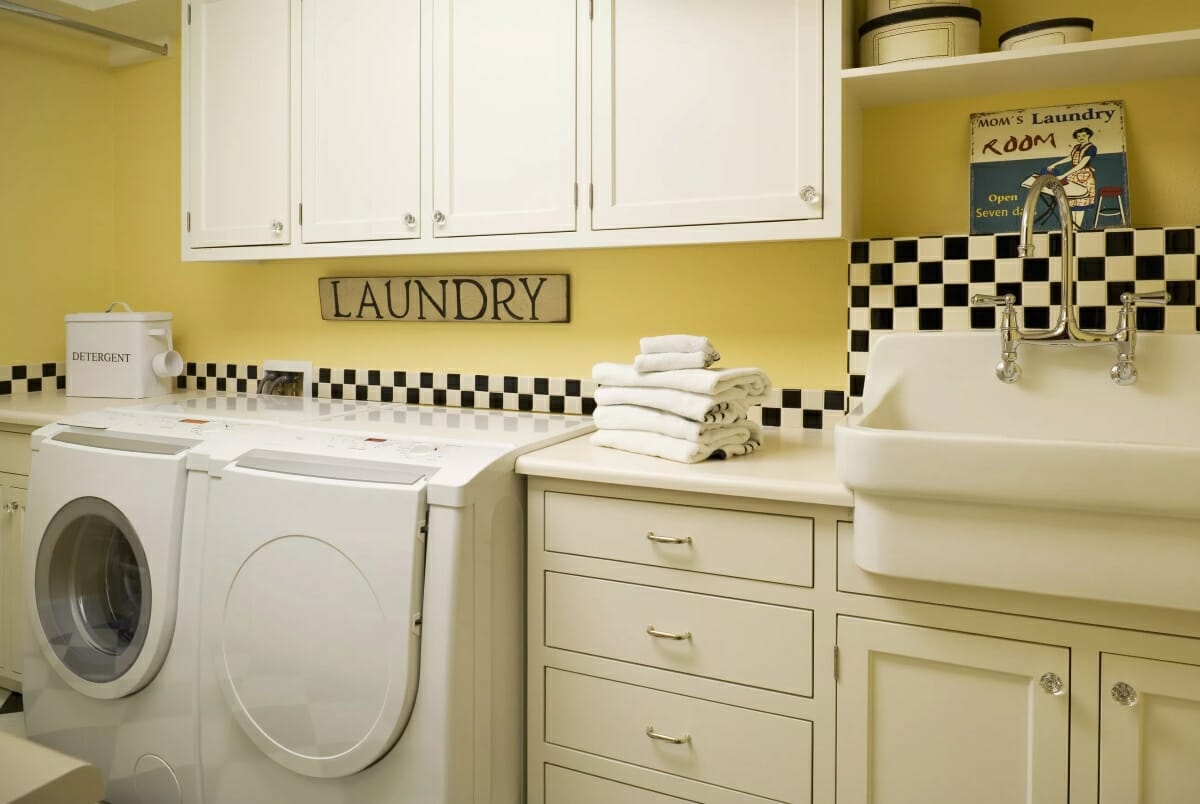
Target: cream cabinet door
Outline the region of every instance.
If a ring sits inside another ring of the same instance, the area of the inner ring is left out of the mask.
[[[593,229],[608,229],[821,218],[823,86],[822,0],[595,0],[593,28]]]
[[[1200,666],[1104,654],[1101,658],[1102,699],[1101,703],[1100,804],[1194,804],[1200,797]]]
[[[303,0],[301,61],[302,113],[302,241],[308,243],[412,238],[420,236],[421,182],[421,0]]]
[[[290,242],[290,127],[291,21],[293,0],[192,0],[187,9],[187,125],[189,242],[192,247],[206,247],[284,244]]]
[[[839,804],[1063,804],[1067,801],[1070,653],[1066,648],[840,616],[836,635],[840,658],[837,700],[837,787]]]
[[[22,678],[23,630],[24,611],[22,577],[22,536],[26,496],[25,489],[8,486],[0,486],[0,675],[19,682]]]
[[[479,235],[574,231],[576,215],[576,3],[569,0],[514,0],[502,4],[489,0],[441,0],[434,4],[434,196],[433,231],[436,236]]]

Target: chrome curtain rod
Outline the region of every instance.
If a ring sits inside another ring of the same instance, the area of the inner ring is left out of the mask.
[[[163,56],[168,54],[167,46],[139,39],[47,12],[4,0],[0,0],[0,10],[36,19],[104,38]]]

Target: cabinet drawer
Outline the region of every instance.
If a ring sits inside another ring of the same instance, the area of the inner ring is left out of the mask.
[[[31,457],[31,443],[29,434],[5,432],[0,431],[0,473],[6,473],[26,476],[30,473]]]
[[[683,804],[697,804],[689,799],[682,799],[586,774],[551,765],[545,765],[545,804]]]
[[[774,715],[549,668],[545,670],[545,740],[549,743],[781,801],[806,802],[811,800],[812,724],[807,721]],[[679,745],[652,738],[647,732],[687,740]]]
[[[553,647],[804,696],[812,695],[812,615],[811,611],[558,573],[546,573],[545,645]],[[650,626],[659,632],[689,636],[680,640],[648,633]]]
[[[713,574],[811,587],[813,580],[813,522],[808,518],[704,508],[550,492],[545,495],[545,549],[553,551]],[[684,541],[673,543],[662,539]]]

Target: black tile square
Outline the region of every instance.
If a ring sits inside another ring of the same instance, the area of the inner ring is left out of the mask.
[[[330,387],[330,399],[341,400],[343,397],[343,385],[339,384],[332,384]],[[197,383],[197,388],[201,387],[200,383],[203,378],[198,378]]]
[[[440,389],[433,389],[433,405],[444,406],[447,404],[447,394],[446,390]]]
[[[367,383],[371,386],[381,386],[381,372],[378,370],[369,370],[367,373]]]
[[[235,382],[236,393],[247,393],[248,387],[248,381],[244,379],[236,379]]]
[[[180,375],[175,378],[175,386],[177,390],[186,390],[187,386],[187,377],[184,375]]]
[[[488,407],[492,409],[503,409],[504,403],[503,398],[503,394],[498,392],[492,392],[488,394]]]
[[[869,306],[870,292],[870,288],[866,286],[853,286],[851,289],[851,307],[861,308]]]
[[[38,377],[36,378],[30,378],[27,382],[27,391],[32,393],[35,392],[40,392],[42,389],[42,378]]]
[[[461,390],[461,375],[457,373],[447,374],[447,387],[451,390]]]
[[[475,406],[475,391],[465,390],[460,393],[460,405],[465,408],[471,408]]]
[[[65,375],[60,375],[56,377],[56,388],[63,391],[66,387],[66,379]]]
[[[487,375],[476,375],[475,382],[475,390],[481,392],[487,392],[489,388],[489,383]]]
[[[858,330],[850,332],[850,351],[855,352],[864,353],[869,351],[869,332]]]
[[[893,265],[889,263],[878,263],[870,265],[870,285],[886,285],[893,283]]]
[[[1142,306],[1137,308],[1136,313],[1137,328],[1142,331],[1157,331],[1162,332],[1165,328],[1165,308],[1156,306]]]
[[[1027,282],[1038,281],[1049,281],[1050,273],[1049,262],[1049,258],[1028,258],[1023,261],[1022,272],[1023,280]]]
[[[869,241],[853,241],[850,246],[850,262],[854,264],[865,264],[869,262]]]
[[[762,407],[762,425],[766,427],[777,427],[781,426],[781,409],[770,407]]]
[[[782,389],[782,407],[786,409],[797,409],[802,408],[802,392],[798,389]]]
[[[870,325],[873,330],[889,330],[893,328],[894,312],[893,308],[873,308],[870,312]]]
[[[217,367],[215,363],[206,363],[205,366],[205,377],[217,377]]]
[[[968,244],[969,242],[967,237],[946,237],[944,240],[944,252],[943,259],[948,260],[962,260],[968,258]]]
[[[1190,306],[1196,304],[1195,282],[1191,280],[1173,281],[1167,282],[1167,289],[1171,297],[1170,304],[1173,306]]]
[[[27,367],[24,365],[17,365],[12,367],[12,380],[25,380],[28,376]]]
[[[11,381],[0,381],[0,396],[6,396],[12,394],[12,385]]]
[[[904,239],[894,241],[894,255],[893,259],[895,263],[907,263],[916,262],[918,257],[918,241],[914,239]]]
[[[536,378],[535,376],[533,385],[535,394],[544,395],[549,395],[549,378]]]
[[[1113,306],[1122,304],[1120,297],[1123,293],[1133,293],[1135,290],[1135,284],[1131,281],[1121,281],[1117,282],[1106,282],[1106,296],[1107,304]]]
[[[358,401],[368,401],[368,386],[362,385],[354,385],[355,393],[355,399]]]
[[[1062,236],[1060,232],[1051,232],[1048,237],[1049,253],[1049,257],[1062,257]]]
[[[851,396],[861,398],[865,389],[865,375],[849,375],[849,392]]]
[[[995,282],[995,260],[978,259],[970,261],[970,282],[982,283]]]
[[[939,284],[944,281],[943,262],[921,262],[919,266],[919,280],[920,284]]]
[[[405,388],[405,402],[409,404],[420,404],[420,389],[415,387]]]
[[[518,410],[523,411],[533,411],[533,394],[522,394],[518,394]]]
[[[919,309],[918,316],[918,326],[921,331],[942,331],[944,324],[944,319],[943,310],[938,308]]]
[[[548,408],[551,413],[565,413],[565,397],[557,395],[553,395],[549,397]]]
[[[394,387],[399,388],[405,387],[407,384],[407,373],[403,371],[394,371],[392,374],[392,379],[391,383]]]
[[[592,415],[594,412],[597,404],[593,398],[588,397],[581,400],[582,412],[585,415]]]
[[[1016,305],[1021,305],[1023,302],[1023,284],[1020,282],[1012,282],[1008,283],[998,283],[996,287],[996,296],[1004,296],[1010,294],[1014,296]]]
[[[805,410],[802,414],[802,425],[804,429],[823,429],[824,415],[822,410]]]
[[[419,388],[433,388],[434,383],[433,372],[419,372]]]
[[[1164,234],[1166,254],[1190,254],[1195,253],[1195,228],[1187,229],[1167,229]]]
[[[57,371],[54,363],[43,363],[41,366],[41,377],[51,377],[56,376]]]
[[[249,365],[247,368],[247,379],[254,380],[258,380],[259,368],[257,365]]]
[[[1098,257],[1088,257],[1078,259],[1077,264],[1077,279],[1080,281],[1103,281],[1106,275],[1104,258]]]
[[[237,368],[235,364],[227,364],[225,368],[225,377],[231,379],[236,378],[237,374]]]
[[[518,378],[515,376],[505,376],[503,379],[503,388],[505,393],[518,393]]]
[[[894,287],[894,305],[898,308],[909,308],[917,306],[917,287],[912,285],[903,285]]]
[[[828,390],[824,392],[823,405],[823,410],[830,411],[844,412],[846,404],[844,392]]]
[[[382,402],[389,403],[393,402],[395,399],[395,389],[390,386],[383,386],[380,390],[380,398]]]
[[[342,382],[347,385],[351,385],[357,383],[357,371],[354,369],[345,369],[343,372],[343,378]]]
[[[984,308],[978,307],[970,309],[970,325],[972,329],[993,329],[996,325],[996,309],[989,307]]]
[[[1050,284],[1050,305],[1053,307],[1058,306],[1062,304],[1062,283],[1057,281]]]
[[[943,306],[948,307],[964,307],[968,305],[969,287],[965,284],[948,284],[944,286],[943,295]]]
[[[1020,236],[1015,234],[1009,234],[996,236],[995,253],[997,258],[1015,258],[1019,257]]]
[[[566,396],[571,397],[581,397],[581,381],[578,379],[566,379],[564,390]]]
[[[197,364],[194,362],[187,362],[185,366],[185,376],[197,376]]]
[[[1093,330],[1102,330],[1106,329],[1106,308],[1097,306],[1079,307],[1078,321],[1081,328]]]
[[[1027,330],[1040,329],[1050,329],[1050,308],[1046,307],[1026,307],[1023,311],[1022,324],[1023,328]]]
[[[1135,275],[1137,280],[1161,280],[1165,278],[1165,257],[1162,255],[1144,255],[1136,257],[1136,271]]]
[[[223,377],[218,377],[220,378],[215,378],[216,388],[217,392],[225,392],[227,389],[227,378]]]
[[[1105,252],[1106,256],[1132,256],[1134,252],[1134,233],[1131,231],[1109,231],[1105,233]]]

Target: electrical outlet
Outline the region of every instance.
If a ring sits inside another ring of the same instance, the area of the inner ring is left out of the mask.
[[[260,380],[257,391],[261,395],[290,396],[306,397],[311,395],[312,385],[312,363],[303,361],[265,360],[263,364],[264,377]]]

